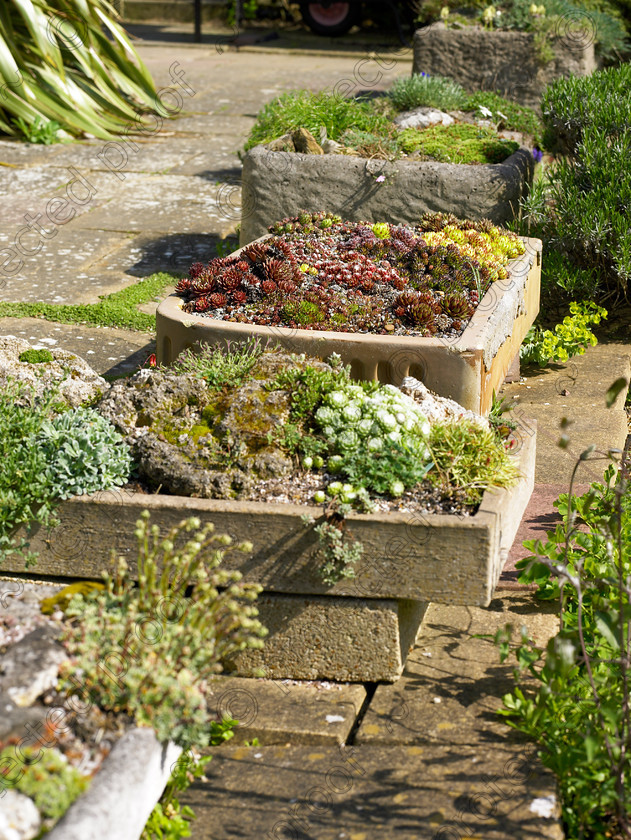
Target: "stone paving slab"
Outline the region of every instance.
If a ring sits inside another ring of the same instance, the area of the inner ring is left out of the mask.
[[[176,122],[171,125],[178,134],[186,133],[205,134],[213,137],[213,150],[215,145],[214,137],[248,136],[254,122],[251,117],[240,114],[228,113],[218,109],[214,109],[207,112],[197,112],[178,118]],[[282,89],[278,88],[278,94],[282,93]]]
[[[114,273],[122,279],[121,286],[129,284],[133,278],[143,278],[156,272],[186,274],[192,263],[198,261],[206,262],[215,256],[219,235],[202,233],[169,233],[165,234],[142,234],[126,238],[118,249],[112,252],[94,265],[94,270],[101,274]],[[235,239],[234,250],[238,247]],[[167,296],[166,291],[161,299]]]
[[[65,184],[68,178],[64,171],[50,166],[50,160],[36,165],[17,168],[0,166],[0,196],[13,196],[17,193],[30,198],[56,190],[61,184]]]
[[[557,605],[537,602],[530,593],[499,593],[488,608],[468,608],[430,604],[414,650],[410,653],[402,676],[395,684],[378,686],[358,731],[356,744],[458,744],[495,746],[523,740],[519,733],[508,727],[495,712],[501,705],[501,697],[513,687],[513,661],[501,665],[498,650],[492,642],[473,637],[477,634],[493,634],[510,621],[517,628],[523,623],[538,643],[544,644],[558,629]]]
[[[527,376],[522,381],[506,386],[501,393],[516,400],[517,406],[512,415],[522,424],[521,434],[528,434],[527,418],[532,417],[538,421],[536,484],[568,484],[575,464],[581,452],[594,442],[599,450],[607,451],[611,447],[624,448],[627,432],[627,418],[624,408],[625,393],[621,392],[615,404],[608,410],[605,404],[605,394],[610,385],[619,377],[629,378],[631,374],[631,349],[629,345],[600,343],[595,347],[589,347],[583,356],[577,356],[564,365],[555,365]],[[598,462],[582,466],[577,480],[589,482],[600,480],[606,463]],[[565,416],[572,421],[567,430],[570,440],[568,448],[564,450],[557,446],[562,433],[560,423]]]
[[[334,744],[346,742],[366,697],[365,686],[358,684],[323,682],[299,682],[292,680],[253,679],[221,676],[213,679],[210,685],[212,695],[209,701],[209,708],[219,718],[230,716],[240,721],[231,744],[251,742],[256,738],[263,745],[296,743],[305,744]]]
[[[96,326],[58,324],[41,319],[29,318],[0,318],[0,336],[13,336],[27,340],[35,347],[47,347],[56,346],[76,353],[85,359],[98,373],[116,376],[131,372],[139,368],[155,350],[155,342],[154,337],[144,333]]]
[[[125,243],[128,238],[118,230],[83,229],[75,225],[71,227],[58,227],[53,238],[45,240],[34,231],[22,239],[24,244],[39,251],[31,256],[21,256],[22,268],[6,280],[0,294],[1,300],[16,302],[31,302],[38,301],[67,304],[96,302],[99,295],[105,294],[125,284],[120,282],[120,276],[101,276],[93,270],[94,264]]]
[[[241,178],[241,163],[236,151],[243,146],[244,140],[240,138],[232,143],[227,143],[225,148],[221,147],[214,147],[211,154],[207,152],[195,156],[180,166],[171,169],[171,174],[194,175],[214,182],[221,181],[227,181],[231,183],[240,182]]]
[[[537,761],[532,748],[516,750],[499,745],[480,744],[457,746],[431,745],[426,746],[288,747],[223,747],[212,750],[213,758],[206,770],[207,783],[197,782],[179,798],[194,809],[197,818],[192,827],[193,840],[231,840],[257,838],[268,840],[353,840],[454,840],[467,837],[471,840],[562,840],[563,834],[558,819],[554,779]]]
[[[9,169],[13,166],[26,167],[35,165],[46,162],[53,157],[60,147],[56,145],[47,146],[39,144],[29,144],[4,138],[0,140],[0,168],[3,169],[8,165]]]
[[[103,208],[97,210],[77,222],[77,226],[91,230],[141,233],[151,231],[167,234],[174,231],[173,219],[177,219],[176,229],[178,233],[201,233],[211,229],[223,236],[233,231],[239,214],[234,210],[235,218],[226,218],[221,204],[214,198],[199,199],[192,197],[186,199],[174,200],[158,198],[150,199],[135,199],[129,198],[124,202],[115,201]]]
[[[50,161],[53,167],[63,167],[72,166],[82,171],[86,169],[109,172],[119,171],[123,177],[128,172],[162,173],[179,164],[200,151],[201,140],[191,136],[178,137],[168,136],[175,123],[165,122],[163,129],[153,131],[149,138],[131,136],[107,143],[103,141],[66,145],[59,149],[58,154]],[[130,133],[136,127],[130,124]]]
[[[215,200],[217,195],[217,185],[207,179],[193,175],[165,173],[161,174],[151,173],[140,173],[133,171],[124,171],[124,181],[118,180],[112,172],[90,172],[88,177],[100,199],[114,199],[108,207],[114,207],[119,211],[131,201],[146,201],[150,207],[153,200]],[[178,217],[172,219],[172,227],[177,229]],[[207,163],[210,156],[206,153]]]

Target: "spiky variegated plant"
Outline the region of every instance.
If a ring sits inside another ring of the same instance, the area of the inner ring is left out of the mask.
[[[30,125],[55,121],[70,135],[79,136],[86,134],[108,139],[135,125],[141,127],[142,114],[156,107],[156,92],[152,79],[117,20],[117,12],[107,0],[3,0],[0,4],[0,132],[20,136],[23,132],[16,122]]]

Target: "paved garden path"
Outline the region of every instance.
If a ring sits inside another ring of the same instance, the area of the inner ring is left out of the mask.
[[[497,721],[494,711],[510,685],[510,668],[499,665],[495,648],[473,635],[492,632],[507,621],[525,624],[542,639],[554,631],[555,618],[523,591],[510,591],[510,573],[489,610],[431,606],[403,678],[393,686],[349,687],[229,680],[216,692],[223,705],[245,721],[237,740],[259,739],[261,746],[223,746],[208,769],[209,783],[195,785],[186,797],[200,815],[192,837],[209,839],[300,838],[363,840],[477,837],[491,840],[562,837],[552,799],[555,784],[534,758],[533,750]],[[396,45],[373,56],[260,46],[234,52],[220,36],[204,46],[174,43],[141,45],[140,52],[163,91],[163,103],[183,115],[139,139],[111,143],[91,142],[47,147],[0,141],[0,191],[3,211],[0,223],[0,299],[8,302],[92,303],[156,271],[184,272],[194,260],[212,257],[218,241],[234,233],[240,210],[240,163],[237,155],[262,104],[288,88],[343,85],[345,90],[387,86],[395,76],[410,73],[409,56],[391,61]],[[575,421],[572,454],[594,440],[600,447],[623,446],[626,429],[622,402],[606,411],[603,394],[610,381],[629,372],[629,347],[603,344],[572,365],[531,377],[510,389],[519,399],[523,434],[529,434],[529,417],[539,418],[538,486],[521,535],[547,523],[553,498],[569,477],[573,459],[556,448],[558,423],[563,415]],[[153,335],[111,328],[61,324],[35,318],[0,318],[0,335],[13,334],[43,346],[59,346],[81,354],[100,372],[117,373],[140,366],[154,349]],[[513,560],[524,552],[516,545]]]

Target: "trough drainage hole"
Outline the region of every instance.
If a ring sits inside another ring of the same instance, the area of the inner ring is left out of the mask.
[[[345,743],[348,747],[354,745],[357,733],[377,689],[379,683],[365,683],[366,696],[361,706],[351,729]]]

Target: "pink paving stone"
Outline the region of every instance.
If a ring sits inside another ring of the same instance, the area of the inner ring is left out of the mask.
[[[545,539],[547,531],[554,530],[561,519],[553,503],[562,493],[567,493],[568,489],[567,483],[561,484],[536,484],[518,530],[507,560],[500,578],[498,589],[519,589],[532,590],[536,589],[536,585],[522,585],[517,582],[518,572],[515,568],[515,563],[531,553],[523,547],[523,541],[533,539]],[[581,495],[589,489],[589,484],[576,484],[574,494]]]

